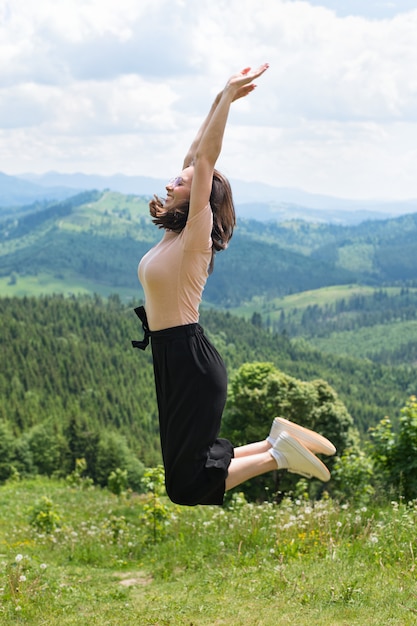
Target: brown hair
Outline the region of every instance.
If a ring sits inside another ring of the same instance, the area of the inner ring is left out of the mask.
[[[227,178],[221,174],[218,170],[214,170],[213,174],[212,187],[209,201],[213,215],[213,228],[211,234],[213,245],[213,254],[209,269],[209,273],[213,270],[214,254],[217,252],[225,249],[233,234],[233,231],[236,224],[236,217],[231,187]],[[179,233],[183,230],[187,222],[189,209],[189,200],[179,207],[174,207],[165,213],[161,212],[163,205],[162,201],[156,196],[149,204],[150,211],[153,223],[159,227]]]

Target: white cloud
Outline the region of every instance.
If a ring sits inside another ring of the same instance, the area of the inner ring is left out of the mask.
[[[395,4],[374,0],[349,3],[350,15],[344,9],[346,2],[284,0],[165,0],[65,0],[0,0],[0,170],[9,173],[54,170],[170,176],[179,166],[182,156],[208,109],[213,95],[222,87],[229,74],[247,64],[271,63],[267,74],[259,79],[256,92],[233,106],[220,163],[232,178],[243,177],[318,192],[349,196],[417,196],[417,180],[412,170],[417,142],[417,49],[415,42],[417,12],[407,0]]]

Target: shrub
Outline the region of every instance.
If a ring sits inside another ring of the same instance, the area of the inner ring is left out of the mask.
[[[375,490],[373,486],[373,464],[369,457],[361,450],[357,447],[351,447],[344,452],[344,454],[336,459],[332,472],[332,494],[337,498],[339,502],[351,502],[357,505],[363,505],[368,504],[373,495]]]
[[[109,490],[116,495],[121,495],[122,492],[126,490],[128,482],[128,474],[127,470],[121,470],[120,468],[116,468],[115,470],[111,472],[108,478],[108,486],[107,484]]]
[[[35,527],[39,532],[51,533],[59,526],[60,520],[60,516],[54,508],[54,504],[50,498],[43,496],[30,510],[29,520],[31,525]]]

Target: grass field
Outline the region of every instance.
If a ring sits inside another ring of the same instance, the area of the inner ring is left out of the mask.
[[[67,274],[66,276],[58,277],[48,273],[41,273],[36,275],[18,276],[15,277],[15,282],[11,284],[10,277],[6,276],[0,277],[0,297],[44,296],[48,295],[61,294],[65,296],[74,295],[97,294],[105,298],[113,294],[117,291],[122,301],[129,301],[133,298],[140,297],[139,282],[136,294],[133,289],[123,288],[116,288],[106,285],[102,285],[93,280],[81,279],[80,277]]]
[[[243,306],[230,310],[234,313],[250,319],[254,312],[258,312],[263,316],[269,316],[271,320],[278,319],[282,311],[286,312],[291,310],[298,309],[301,317],[303,310],[310,306],[315,306],[324,307],[327,305],[334,305],[342,300],[346,301],[355,296],[370,296],[377,291],[381,291],[379,287],[378,288],[362,285],[338,285],[326,287],[314,290],[309,290],[293,294],[280,298],[276,298],[270,299],[263,296],[255,297],[252,301],[247,303]],[[401,292],[401,288],[397,287],[384,287],[384,291],[390,296],[397,295]],[[416,291],[411,288],[410,291]]]
[[[227,507],[178,508],[162,497],[129,495],[116,496],[105,490],[46,479],[11,482],[0,487],[0,622],[5,626],[19,624],[58,626],[74,625],[125,626],[132,624],[140,626],[262,626],[411,625],[417,622],[417,543],[416,539],[417,503],[404,504],[395,502],[373,508],[342,506],[326,498],[313,504],[304,499],[273,504],[249,505],[236,494]]]
[[[309,342],[323,352],[329,352],[339,355],[343,354],[353,356],[359,358],[371,358],[382,350],[388,348],[397,350],[413,341],[417,341],[417,320],[411,320],[409,321],[394,321],[389,324],[383,324],[360,328],[354,331],[336,332],[332,333],[327,337],[318,337],[309,339]]]

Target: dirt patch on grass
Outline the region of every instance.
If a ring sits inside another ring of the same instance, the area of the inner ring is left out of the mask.
[[[143,572],[139,571],[137,572],[128,572],[116,573],[115,575],[119,580],[119,584],[125,587],[142,586],[150,585],[153,580],[152,576]]]

